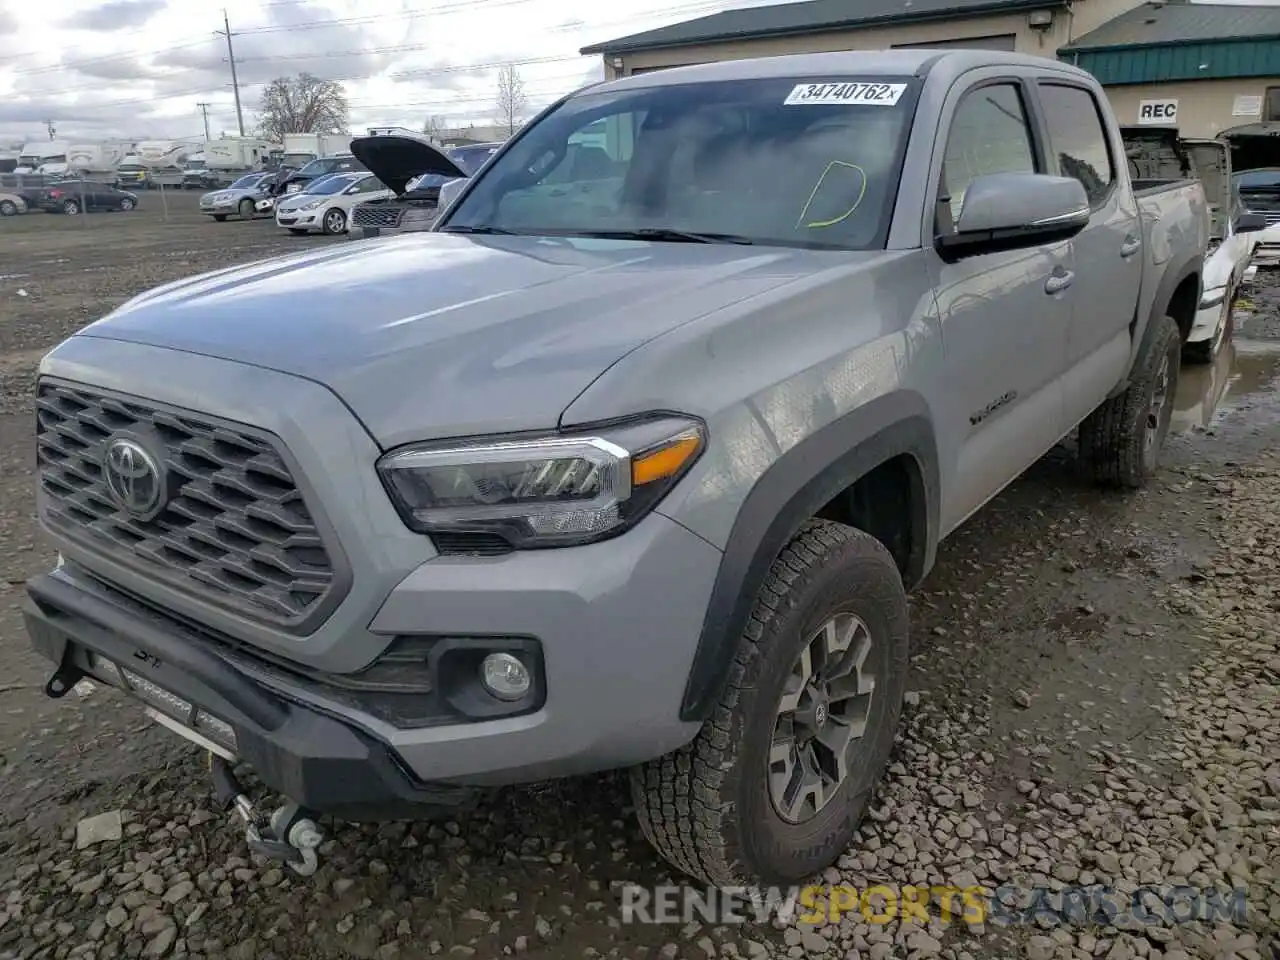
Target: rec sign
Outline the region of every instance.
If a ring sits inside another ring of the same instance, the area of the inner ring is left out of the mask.
[[[1177,124],[1178,99],[1163,99],[1161,100],[1143,100],[1139,102],[1138,119],[1138,124],[1143,125],[1173,126]]]

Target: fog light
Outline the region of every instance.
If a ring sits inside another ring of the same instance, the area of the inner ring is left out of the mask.
[[[519,658],[507,653],[494,653],[485,657],[481,665],[481,679],[486,690],[496,698],[507,701],[519,700],[529,692],[531,685],[531,674]]]

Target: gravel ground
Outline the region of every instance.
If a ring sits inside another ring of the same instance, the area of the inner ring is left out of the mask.
[[[191,272],[324,241],[282,238],[271,223],[207,225],[189,211],[171,210],[168,224],[146,206],[135,216],[39,231],[33,215],[6,244],[5,278],[0,278],[0,865],[0,957],[224,957],[234,958],[600,957],[702,960],[709,957],[964,958],[1280,957],[1280,457],[1280,300],[1280,286],[1263,274],[1240,313],[1238,347],[1215,368],[1185,371],[1179,422],[1160,481],[1132,497],[1103,496],[1074,479],[1061,453],[1046,458],[942,547],[936,570],[913,599],[914,654],[905,730],[863,838],[824,880],[846,885],[984,885],[1002,902],[982,924],[868,924],[855,912],[818,927],[697,923],[623,925],[618,903],[627,886],[678,882],[643,843],[620,778],[608,776],[507,791],[482,808],[449,821],[361,826],[328,822],[320,873],[306,880],[250,857],[231,821],[213,809],[200,759],[108,689],[49,702],[39,692],[48,671],[27,649],[18,614],[22,580],[46,567],[51,557],[32,520],[31,371],[43,349],[136,291]],[[1168,924],[1164,907],[1136,919],[1129,908],[1132,892],[1179,888],[1178,917],[1187,917],[1186,888],[1245,891],[1245,910],[1215,922]],[[1103,904],[1124,909],[1114,918],[1081,908],[1083,889],[1111,888]],[[1038,889],[1034,923],[1002,924]],[[104,837],[82,847],[76,827]]]

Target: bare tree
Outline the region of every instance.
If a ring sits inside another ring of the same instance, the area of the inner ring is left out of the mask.
[[[508,64],[499,69],[498,80],[497,101],[499,113],[499,122],[506,130],[508,136],[513,135],[520,124],[522,114],[527,103],[527,99],[524,82],[515,64]]]
[[[423,134],[433,141],[440,141],[443,136],[445,128],[444,118],[434,114],[428,116],[424,122],[423,127]]]
[[[347,131],[349,118],[349,105],[344,87],[337,81],[319,79],[307,72],[293,77],[279,77],[268,83],[262,94],[259,128],[260,134],[265,138],[278,141],[287,133],[338,133]]]

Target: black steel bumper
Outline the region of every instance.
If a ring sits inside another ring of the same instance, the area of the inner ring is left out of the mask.
[[[234,664],[212,642],[180,624],[120,599],[111,591],[64,570],[29,580],[24,615],[33,648],[53,663],[64,679],[84,675],[108,684],[110,679],[95,674],[90,655],[95,653],[232,725],[236,733],[236,758],[249,764],[267,786],[306,808],[350,820],[370,820],[422,816],[433,808],[454,808],[474,796],[466,787],[418,782],[403,768],[391,747],[358,728],[312,706],[279,694]]]

